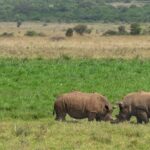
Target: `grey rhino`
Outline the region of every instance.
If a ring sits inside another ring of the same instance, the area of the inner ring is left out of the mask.
[[[143,123],[141,122],[147,123],[149,122],[150,114],[150,92],[146,92],[143,91],[139,92],[131,93],[124,97],[123,101],[122,101],[118,103],[120,111],[118,116],[117,114],[116,116],[117,118],[115,122],[122,122],[126,120],[126,121],[130,121],[130,118],[133,116],[135,116],[137,120],[137,123]]]
[[[102,121],[100,120],[107,121],[112,120],[111,113],[112,115],[112,109],[111,105],[108,101],[107,98],[97,93],[84,93],[77,91],[73,91],[75,92],[72,92],[64,94],[57,98],[57,99],[54,104],[54,110],[53,114],[57,113],[56,114],[56,120],[65,120],[66,113],[67,114],[75,119],[79,119],[88,118],[89,121],[93,121],[95,119],[98,121]]]

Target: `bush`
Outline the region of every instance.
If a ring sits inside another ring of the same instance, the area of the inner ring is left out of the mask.
[[[118,33],[121,35],[127,34],[125,27],[126,26],[119,26],[118,29]]]
[[[73,29],[72,28],[68,28],[65,35],[68,37],[72,37],[73,35]]]
[[[133,35],[139,35],[141,33],[141,29],[140,24],[136,23],[134,23],[130,25],[130,34]]]
[[[85,33],[86,33],[87,29],[87,26],[85,25],[78,25],[74,27],[74,30],[77,34],[82,35]]]
[[[5,32],[0,35],[2,37],[13,37],[14,35],[14,33],[11,33]]]
[[[18,29],[22,24],[22,21],[20,20],[17,21],[17,25]]]
[[[105,36],[108,35],[118,35],[118,32],[113,30],[108,30],[102,34]]]
[[[150,35],[150,26],[146,28],[142,31],[143,36],[144,35]]]
[[[27,36],[32,36],[30,37],[36,36],[40,36],[42,37],[47,36],[45,34],[41,32],[39,33],[38,33],[35,31],[28,31],[24,34]]]
[[[24,34],[27,36],[37,36],[39,34],[37,32],[33,31],[28,31]]]
[[[87,29],[85,32],[85,33],[90,34],[91,34],[92,30],[93,29]]]

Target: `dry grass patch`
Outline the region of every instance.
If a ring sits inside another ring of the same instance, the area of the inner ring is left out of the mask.
[[[80,36],[75,34],[72,38],[64,38],[66,29],[73,27],[77,24],[48,24],[44,27],[42,23],[28,23],[24,22],[20,29],[16,27],[16,23],[0,23],[0,33],[2,34],[5,32],[9,33],[13,32],[15,37],[0,37],[0,57],[8,57],[31,58],[35,58],[39,57],[44,58],[56,58],[60,57],[64,55],[71,57],[76,57],[99,58],[132,58],[136,57],[149,58],[150,56],[150,36],[111,36],[105,37],[100,35],[109,29],[116,30],[120,24],[104,24],[100,23],[94,24],[88,24],[88,27],[93,29],[91,34],[89,35]],[[27,37],[23,35],[28,31],[34,31],[38,33],[41,33],[47,37]],[[129,29],[129,25],[126,25],[127,29]],[[144,27],[148,26],[148,24],[145,24]],[[54,39],[61,39],[59,40],[52,40]]]
[[[134,57],[149,58],[150,56],[150,36],[114,36],[108,37],[94,36],[90,35],[92,36],[87,36],[79,37],[81,36],[76,36],[72,38],[67,38],[62,40],[56,41],[52,40],[48,37],[33,37],[35,38],[27,37],[20,37],[4,38],[0,38],[0,57],[6,57],[33,58],[37,57],[50,58],[57,58],[63,55],[67,55],[73,57],[77,57],[98,58],[136,58]]]
[[[149,124],[147,125],[142,125],[130,124],[126,123],[117,125],[112,125],[108,123],[100,122],[102,123],[94,122],[89,122],[85,121],[73,122],[71,120],[67,122],[56,122],[52,119],[50,120],[28,121],[29,122],[19,121],[4,121],[0,123],[1,136],[0,137],[0,149],[9,149],[13,150],[20,149],[25,149],[31,150],[35,149],[42,150],[46,149],[49,150],[53,149],[54,150],[72,150],[76,149],[81,150],[90,150],[90,149],[94,150],[101,149],[105,150],[112,149],[110,150],[123,149],[136,150],[141,149],[146,150],[150,147],[149,140],[149,136],[150,128]]]

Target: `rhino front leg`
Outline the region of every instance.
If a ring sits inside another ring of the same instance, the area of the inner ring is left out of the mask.
[[[65,121],[66,113],[64,112],[56,112],[56,116],[55,120],[58,121]]]
[[[96,113],[94,112],[89,112],[88,115],[88,121],[93,121],[96,117]]]
[[[141,123],[144,122],[145,124],[149,122],[149,120],[146,112],[141,110],[138,110],[137,114],[136,118],[137,116],[137,123]]]

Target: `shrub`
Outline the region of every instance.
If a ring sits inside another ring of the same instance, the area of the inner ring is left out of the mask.
[[[68,37],[72,37],[73,35],[73,29],[72,28],[68,28],[65,35]]]
[[[27,36],[37,36],[39,34],[37,32],[33,31],[28,31],[24,34]]]
[[[107,35],[118,35],[118,32],[113,30],[108,30],[102,34],[106,36]]]
[[[118,29],[118,33],[121,35],[127,34],[125,27],[126,26],[119,26]]]
[[[22,24],[22,21],[20,20],[17,21],[17,25],[18,29]]]
[[[141,33],[141,29],[140,24],[136,23],[134,23],[130,25],[130,34],[133,35],[139,35]]]
[[[28,31],[24,34],[27,36],[32,36],[30,37],[36,36],[40,36],[42,37],[47,36],[45,34],[41,32],[39,33],[38,33],[35,31]]]
[[[85,25],[78,25],[74,27],[74,30],[77,34],[82,35],[87,31],[87,26]]]
[[[150,25],[149,27],[143,30],[142,33],[144,35],[150,35]]]
[[[90,34],[91,34],[92,30],[93,29],[87,29],[85,32],[85,33]]]
[[[2,37],[13,37],[14,35],[14,33],[11,33],[5,32],[0,35]]]

